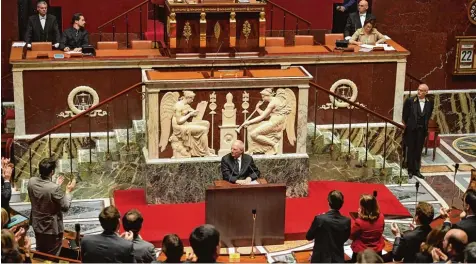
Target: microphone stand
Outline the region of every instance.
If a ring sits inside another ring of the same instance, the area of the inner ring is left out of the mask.
[[[220,44],[220,46],[218,48],[216,54],[215,52],[215,57],[212,63],[211,73],[211,77],[214,77],[214,64],[219,52],[220,51],[223,44],[223,40]]]
[[[253,223],[252,240],[251,244],[251,248],[250,259],[254,259],[255,258],[254,247],[255,234],[256,222],[256,209],[253,209],[252,211]]]
[[[453,183],[453,194],[451,204],[451,209],[455,208],[454,207],[454,198],[456,194],[456,175],[458,171],[459,167],[459,163],[457,163],[454,165],[455,169]]]
[[[418,203],[418,191],[420,184],[421,183],[417,180],[415,184],[415,189],[416,187],[415,192],[415,212],[413,217],[413,221],[411,222],[415,223],[416,211],[416,210]]]

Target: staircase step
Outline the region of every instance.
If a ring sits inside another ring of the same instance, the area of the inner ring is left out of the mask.
[[[129,129],[121,129],[117,129],[113,130],[115,131],[116,138],[118,145],[119,148],[117,149],[121,149],[122,145],[127,144],[127,133],[129,133],[129,144],[135,144],[136,142],[136,135],[133,128]]]
[[[107,160],[106,155],[107,157],[107,139],[100,139],[96,141],[96,151],[99,161],[103,161]],[[117,140],[114,138],[110,138],[109,141],[109,154],[111,155],[111,159],[114,160],[118,160],[119,158],[119,152],[117,148]]]
[[[90,163],[90,150],[88,149],[78,149],[77,156],[77,162],[80,167],[82,163],[83,164]],[[97,151],[94,149],[92,149],[91,152],[91,161],[92,163],[96,163],[98,161],[97,156]]]
[[[366,148],[364,147],[358,147],[356,149],[358,153],[358,160],[363,164],[365,163],[366,153]],[[369,151],[367,154],[367,158],[366,167],[371,168],[375,168],[376,164],[376,161],[373,155]]]
[[[145,120],[133,120],[133,129],[135,133],[136,137],[136,143],[142,146],[145,144],[146,124]]]

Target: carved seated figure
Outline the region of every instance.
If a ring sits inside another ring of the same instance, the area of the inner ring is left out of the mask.
[[[195,95],[192,91],[183,91],[184,96],[179,99],[179,92],[168,92],[162,98],[160,107],[161,113],[161,120],[162,132],[160,140],[159,146],[163,152],[170,141],[173,151],[173,158],[195,157],[214,156],[213,150],[208,147],[208,134],[210,127],[209,121],[203,120],[190,120],[199,114],[199,110],[195,110],[189,105],[193,102]],[[172,134],[169,138],[171,126],[172,128]]]
[[[246,127],[256,124],[256,126],[250,127],[248,142],[248,154],[263,153],[269,155],[274,155],[278,153],[280,143],[282,142],[283,132],[286,129],[288,141],[294,146],[296,140],[294,123],[295,125],[296,111],[296,98],[293,91],[290,89],[278,89],[276,95],[271,88],[267,88],[260,92],[263,100],[257,103],[256,108],[259,116],[247,121],[243,125]],[[264,111],[259,108],[264,101],[269,103]]]

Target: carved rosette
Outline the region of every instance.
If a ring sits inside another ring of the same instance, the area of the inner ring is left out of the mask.
[[[249,35],[251,34],[251,25],[248,20],[246,20],[243,25],[242,32],[245,37],[245,42],[247,43]]]
[[[189,40],[192,35],[191,28],[189,21],[188,20],[185,24],[183,32],[183,36],[185,39],[188,45]]]

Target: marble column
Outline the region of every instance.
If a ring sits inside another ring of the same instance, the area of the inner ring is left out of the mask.
[[[25,115],[24,102],[23,79],[23,74],[22,70],[17,70],[13,69],[13,83],[14,91],[15,113],[15,135],[25,135],[26,132],[25,127]]]
[[[402,121],[403,101],[403,96],[405,87],[406,65],[406,59],[399,61],[397,63],[396,77],[395,90],[394,103],[393,116],[393,120],[400,123]]]
[[[159,93],[149,93],[147,96],[147,135],[148,159],[155,159],[159,158],[159,99]]]
[[[299,94],[297,114],[297,144],[296,153],[306,153],[307,128],[308,103],[309,85],[298,85],[299,90]]]

